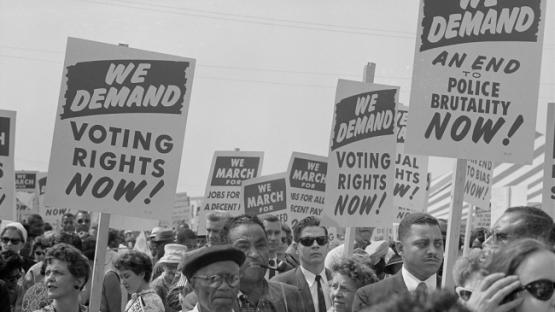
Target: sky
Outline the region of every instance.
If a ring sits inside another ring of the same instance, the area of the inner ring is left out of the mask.
[[[113,44],[124,43],[136,48],[197,59],[177,190],[193,196],[203,196],[213,152],[219,150],[263,151],[265,155],[262,173],[266,175],[285,171],[293,151],[327,156],[337,79],[361,80],[364,65],[370,62],[376,63],[375,83],[400,86],[400,102],[409,105],[410,89],[419,1],[413,0],[395,0],[387,1],[365,0],[332,1],[324,0],[283,0],[277,1],[255,0],[139,0],[36,0],[24,1],[0,0],[0,109],[16,110],[16,170],[47,171],[62,74],[66,41],[69,36]],[[542,134],[545,130],[547,102],[555,102],[555,3],[548,0],[539,93],[537,128]],[[432,157],[429,169],[435,177],[450,170],[455,162],[451,159]]]

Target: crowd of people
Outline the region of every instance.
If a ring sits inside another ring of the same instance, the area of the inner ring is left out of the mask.
[[[513,207],[507,209],[490,230],[476,229],[470,240],[470,252],[459,257],[452,272],[442,271],[447,223],[428,214],[417,212],[406,215],[398,226],[397,241],[372,240],[373,228],[356,228],[355,249],[351,255],[344,255],[344,244],[330,243],[328,229],[315,217],[307,217],[298,221],[292,229],[274,216],[232,216],[223,211],[211,211],[205,220],[206,238],[201,240],[185,223],[174,229],[157,227],[146,233],[110,229],[106,249],[100,311],[105,312],[239,312],[244,311],[275,312],[462,311],[491,312],[516,311],[518,312],[555,311],[555,233],[553,219],[541,209],[530,207]],[[87,211],[80,211],[76,215],[65,214],[59,231],[55,231],[37,215],[31,215],[23,223],[5,222],[1,223],[0,283],[0,312],[85,312],[91,298],[91,277],[96,247],[96,230]],[[442,281],[447,274],[452,274],[456,287],[442,288]]]

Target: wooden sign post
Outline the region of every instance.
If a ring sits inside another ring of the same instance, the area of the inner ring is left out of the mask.
[[[356,227],[347,227],[345,232],[344,249],[344,256],[347,257],[353,254],[355,240],[356,234]],[[363,82],[373,83],[374,81],[376,64],[371,62],[370,62],[365,65],[363,72]]]

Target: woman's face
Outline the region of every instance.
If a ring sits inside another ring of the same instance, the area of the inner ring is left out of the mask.
[[[33,252],[34,254],[34,260],[37,262],[43,261],[45,258],[45,251],[42,247],[38,246],[37,246]]]
[[[17,230],[13,228],[9,228],[4,231],[4,232],[1,237],[1,240],[2,250],[10,250],[19,254],[24,245],[23,239],[18,230]]]
[[[352,279],[347,276],[340,273],[334,273],[333,278],[330,284],[330,288],[332,303],[334,308],[336,312],[350,312],[354,298],[354,295],[357,289],[355,284]]]
[[[555,283],[555,254],[548,251],[538,251],[528,256],[520,265],[515,272],[519,277],[522,285],[525,286],[535,281],[542,280],[548,280]],[[529,291],[525,290],[518,295],[524,297],[524,302],[515,310],[518,312],[541,312],[554,311],[555,307],[555,297],[553,294],[548,300],[543,301],[534,297]]]
[[[134,293],[138,292],[145,281],[144,280],[144,273],[136,274],[133,271],[125,269],[124,270],[120,270],[118,273],[120,277],[122,283],[129,293]]]
[[[45,282],[47,289],[47,294],[49,299],[57,299],[72,296],[78,297],[81,287],[84,282],[84,279],[75,277],[70,273],[66,262],[54,259],[46,266],[45,275]]]

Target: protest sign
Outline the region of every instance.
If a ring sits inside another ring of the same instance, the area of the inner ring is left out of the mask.
[[[280,222],[285,223],[289,223],[289,214],[287,202],[287,189],[286,184],[287,176],[286,172],[278,174],[263,176],[247,180],[242,182],[241,199],[242,205],[245,214],[259,216],[270,214],[274,215],[279,218]]]
[[[395,217],[395,212],[392,193],[394,184],[396,139],[394,134],[395,110],[398,94],[398,87],[344,80],[339,80],[337,87],[328,161],[328,172],[326,182],[326,190],[325,205],[326,213],[336,220],[340,226],[359,227],[391,225]]]
[[[176,188],[195,64],[195,60],[191,59],[73,38],[68,40],[49,168],[49,183],[46,195],[46,204],[53,207],[78,207],[83,210],[104,212],[145,218],[170,219]]]
[[[474,229],[479,228],[484,228],[488,229],[491,228],[491,210],[489,209],[486,210],[478,208],[475,211],[475,215],[474,215],[472,220],[473,222],[473,226],[472,226]]]
[[[0,219],[11,220],[17,220],[16,207],[15,168],[14,162],[15,124],[16,112],[14,111],[0,110]]]
[[[546,136],[544,166],[543,191],[542,198],[543,210],[547,212],[553,218],[555,218],[555,103],[549,103],[548,108],[546,131]]]
[[[466,177],[464,187],[464,201],[470,204],[478,207],[484,210],[489,210],[490,205],[491,191],[493,180],[493,161],[472,160],[467,161]]]
[[[324,211],[327,168],[327,157],[320,156],[296,152],[294,152],[291,157],[288,167],[287,176],[288,203],[290,215],[290,219],[289,224],[294,227],[298,221],[308,216],[315,216],[324,224],[331,227],[337,226],[337,223],[328,215]]]
[[[38,172],[34,171],[15,171],[15,183],[17,203],[17,208],[18,220],[22,221],[27,218],[28,215],[34,214],[38,214],[39,212],[38,178],[37,176]]]
[[[395,183],[393,191],[393,196],[394,206],[399,207],[400,210],[398,214],[408,211],[425,211],[427,204],[427,184],[428,156],[413,155],[404,153],[404,147],[406,135],[406,122],[408,114],[408,108],[401,104],[397,104],[395,134],[397,142],[397,152],[395,164]]]
[[[527,163],[532,162],[542,50],[546,5],[546,0],[513,1],[423,0],[420,6],[410,102],[406,148],[409,153],[469,159],[493,160],[498,162]]]
[[[263,152],[235,151],[216,151],[214,154],[207,182],[204,201],[198,217],[198,233],[202,235],[206,233],[205,225],[206,214],[211,210],[223,210],[234,216],[242,214],[244,210],[241,207],[241,200],[240,196],[242,181],[260,176],[263,160]]]

